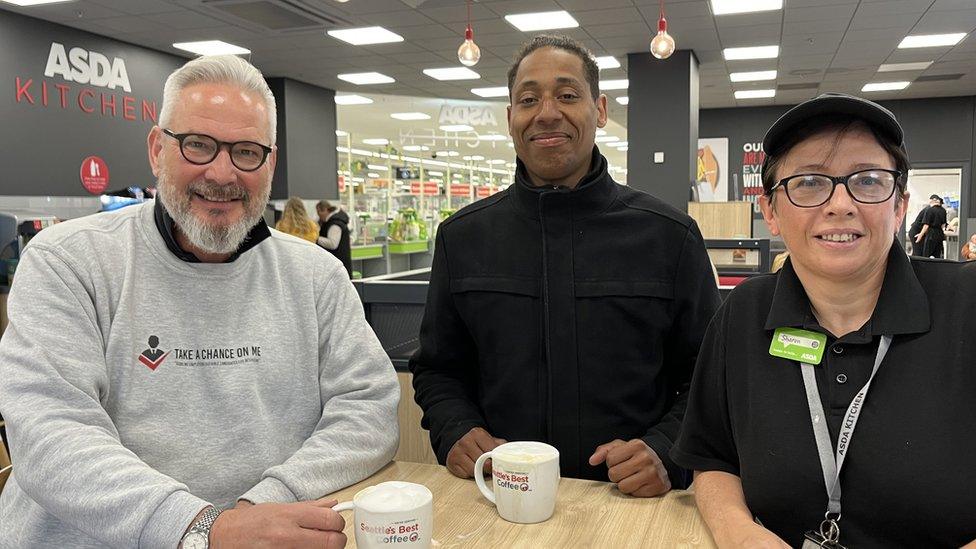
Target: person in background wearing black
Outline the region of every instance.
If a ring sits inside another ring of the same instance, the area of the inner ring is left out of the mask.
[[[872,102],[846,94],[825,94],[794,107],[773,124],[764,138],[762,213],[772,235],[781,236],[791,255],[780,273],[758,275],[735,287],[712,320],[701,347],[684,422],[671,454],[678,464],[695,470],[695,497],[702,515],[720,548],[893,548],[976,547],[976,477],[971,473],[976,456],[972,417],[976,417],[976,369],[972,365],[971,321],[976,304],[976,264],[909,258],[895,238],[907,210],[906,175],[910,167],[901,127],[891,112]]]
[[[920,210],[915,219],[910,226],[908,232],[909,239],[912,244],[912,255],[920,257],[924,257],[924,243],[920,243],[916,242],[916,238],[921,231],[927,213],[930,207],[929,204]]]
[[[922,248],[922,257],[944,258],[945,227],[947,223],[947,212],[943,207],[942,197],[933,193],[930,197],[930,205],[924,210],[925,214],[920,232],[916,236],[914,242]]]
[[[316,211],[320,221],[320,234],[316,242],[337,257],[344,265],[351,279],[352,275],[351,248],[348,214],[326,200],[320,200],[316,206]]]
[[[596,129],[607,124],[606,97],[598,92],[599,71],[589,52],[573,39],[561,36],[538,36],[523,46],[508,74],[510,101],[508,122],[517,157],[515,182],[502,192],[466,207],[439,225],[419,349],[410,362],[416,396],[438,460],[458,477],[473,477],[475,460],[505,440],[536,440],[558,448],[562,476],[617,482],[620,492],[646,498],[685,486],[689,477],[668,456],[683,417],[688,386],[704,330],[720,301],[701,233],[690,217],[649,195],[616,183],[608,173],[607,161],[594,144]]]

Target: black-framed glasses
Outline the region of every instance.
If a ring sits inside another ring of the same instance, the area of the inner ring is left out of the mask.
[[[257,142],[250,141],[224,142],[205,134],[189,133],[177,134],[167,129],[162,129],[163,133],[178,140],[183,157],[192,164],[201,165],[207,164],[213,161],[225,145],[228,149],[232,164],[240,170],[248,172],[257,170],[262,166],[271,152],[272,148]]]
[[[858,203],[873,204],[885,202],[894,194],[902,175],[901,171],[884,169],[866,169],[843,176],[835,177],[823,174],[798,174],[782,179],[771,188],[767,194],[771,195],[777,188],[782,187],[791,203],[798,207],[809,208],[821,206],[829,201],[838,185],[843,185],[852,199]]]

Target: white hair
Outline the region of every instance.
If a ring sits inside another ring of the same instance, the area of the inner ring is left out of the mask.
[[[235,55],[217,55],[200,57],[190,61],[172,73],[167,79],[164,86],[162,107],[159,116],[159,127],[165,127],[169,125],[176,103],[183,89],[196,84],[205,83],[227,84],[237,86],[246,91],[255,93],[264,99],[267,108],[270,144],[274,145],[276,141],[276,104],[275,99],[261,72],[247,61]]]

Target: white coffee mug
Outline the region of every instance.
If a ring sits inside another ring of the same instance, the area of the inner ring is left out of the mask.
[[[341,503],[332,508],[336,511],[355,510],[354,519],[356,546],[367,549],[425,549],[430,547],[433,529],[432,493],[427,487],[419,484],[397,481],[388,481],[363,489],[356,494],[351,502]]]
[[[548,519],[553,515],[560,474],[558,449],[545,443],[529,441],[518,441],[503,444],[477,458],[474,469],[476,482],[483,495],[496,506],[500,516],[508,521],[518,523],[538,523]],[[487,458],[492,458],[493,488],[488,488],[481,472]]]

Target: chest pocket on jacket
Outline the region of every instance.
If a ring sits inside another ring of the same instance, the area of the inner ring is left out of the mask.
[[[672,308],[674,297],[674,285],[669,281],[643,281],[606,280],[602,281],[576,281],[575,286],[577,309],[576,314],[581,354],[585,356],[630,360],[646,360],[653,357],[660,361],[660,353],[672,324]]]
[[[477,344],[479,353],[492,355],[522,353],[539,346],[539,324],[541,317],[540,302],[541,288],[539,279],[507,277],[462,277],[451,279],[450,288],[459,312]]]

